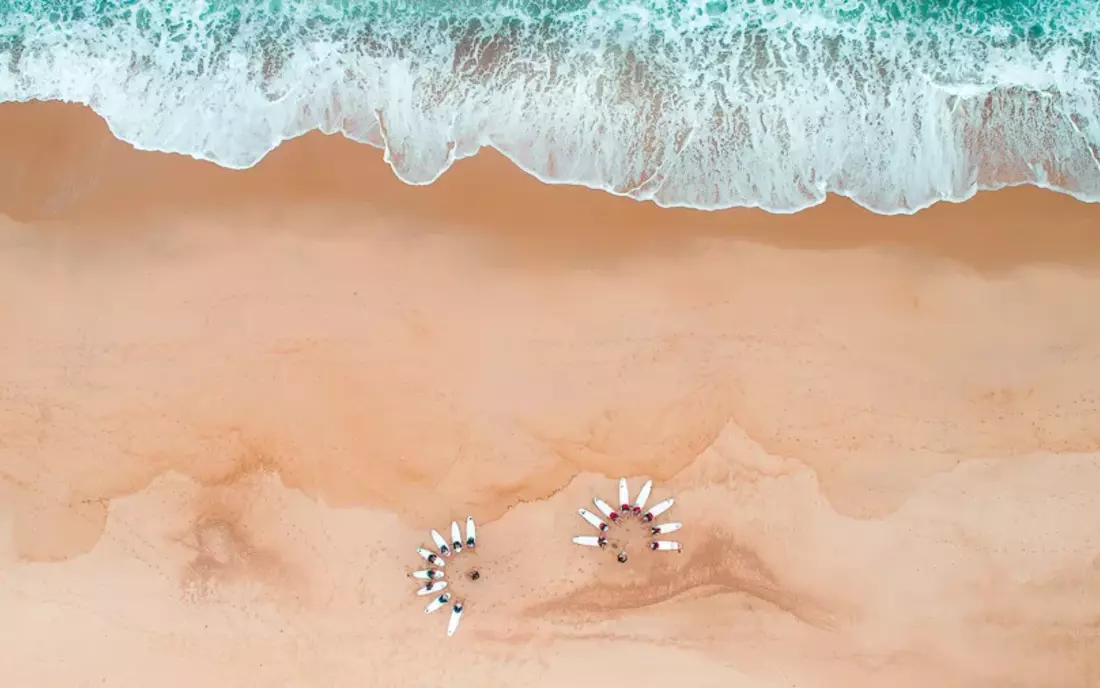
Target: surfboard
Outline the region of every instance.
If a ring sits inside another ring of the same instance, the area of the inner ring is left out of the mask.
[[[452,613],[448,625],[447,633],[448,637],[452,636],[457,629],[464,609],[462,602],[458,601],[453,606]]]
[[[447,587],[448,583],[445,581],[431,581],[417,591],[417,596],[424,596],[443,589]]]
[[[476,528],[474,520],[472,516],[468,516],[466,522],[466,546],[470,548],[474,548],[476,544]]]
[[[445,561],[435,553],[422,547],[418,547],[417,551],[419,555],[430,563],[437,566],[445,567]]]
[[[450,549],[443,537],[436,530],[432,529],[431,532],[431,536],[437,547],[443,556],[450,556]]]
[[[433,580],[443,578],[445,574],[441,571],[431,569],[427,570],[422,570],[414,571],[411,575],[415,578],[425,580]]]
[[[575,536],[572,540],[575,544],[593,547],[604,547],[607,543],[607,539],[601,536]]]
[[[586,521],[593,526],[599,529],[601,532],[607,530],[608,525],[602,521],[594,514],[581,507],[578,511],[579,515]]]
[[[620,509],[624,514],[630,512],[629,496],[628,485],[625,478],[620,478],[619,483],[619,499]]]
[[[633,513],[637,515],[640,514],[645,505],[645,504],[649,497],[652,488],[653,480],[648,480],[641,489],[633,507]]]
[[[651,528],[651,534],[656,535],[665,534],[677,531],[682,527],[682,523],[668,523],[655,526]]]
[[[602,500],[595,497],[593,501],[596,506],[605,516],[613,521],[618,518],[618,514],[607,504]]]
[[[670,498],[655,505],[645,514],[644,519],[648,522],[653,520],[657,517],[665,512],[675,504],[674,499]]]
[[[443,606],[449,601],[451,596],[450,593],[445,593],[433,600],[425,608],[425,614],[429,614],[437,610]]]
[[[682,548],[680,543],[675,541],[652,541],[650,544],[650,549],[656,551],[675,551],[679,552]]]
[[[452,521],[451,527],[452,549],[455,554],[461,552],[463,545],[460,528],[457,521]]]

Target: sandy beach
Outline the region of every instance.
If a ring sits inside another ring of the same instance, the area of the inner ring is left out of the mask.
[[[82,106],[37,103],[0,106],[0,632],[5,686],[384,686],[660,686],[750,688],[1096,687],[1100,677],[1100,207],[1030,187],[997,191],[907,216],[877,216],[841,198],[793,215],[665,209],[587,189],[542,184],[491,151],[460,162],[432,186],[409,187],[395,178],[376,149],[316,133],[285,143],[254,169],[236,172],[180,156],[133,150]],[[608,551],[576,547],[569,538],[594,532],[575,513],[597,496],[613,502],[618,478],[655,481],[653,500],[675,496],[683,555],[645,552],[638,538],[624,566]],[[460,631],[447,639],[445,611],[427,617],[409,574],[423,563],[415,548],[469,513],[478,521],[479,546],[447,566],[453,591],[468,603]],[[484,575],[476,583],[459,575],[475,564]]]

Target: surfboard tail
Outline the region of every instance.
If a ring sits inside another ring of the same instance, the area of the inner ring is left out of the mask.
[[[625,513],[629,512],[630,508],[629,499],[629,494],[627,480],[624,478],[619,478],[619,498],[620,510]]]

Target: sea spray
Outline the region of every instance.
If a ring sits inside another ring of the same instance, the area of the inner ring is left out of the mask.
[[[379,146],[399,178],[418,185],[433,182],[456,160],[491,145],[545,181],[586,185],[668,206],[711,208],[754,206],[787,213],[821,202],[827,192],[843,194],[880,213],[911,212],[938,200],[966,198],[978,189],[1021,183],[1044,185],[1089,200],[1100,198],[1100,3],[1063,0],[968,1],[793,0],[580,0],[368,2],[347,0],[0,0],[0,101],[59,100],[85,102],[105,118],[116,136],[140,148],[184,153],[235,168],[251,167],[282,141],[315,129]]]

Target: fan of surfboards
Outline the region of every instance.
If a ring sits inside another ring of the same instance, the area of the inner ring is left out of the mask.
[[[633,502],[631,503],[627,479],[619,478],[619,507],[617,511],[597,496],[593,501],[606,520],[583,508],[578,509],[579,515],[588,523],[599,530],[600,535],[575,536],[572,541],[578,545],[603,548],[608,544],[607,535],[610,523],[617,523],[626,518],[639,518],[645,523],[650,524],[650,534],[653,538],[648,546],[651,551],[669,551],[682,552],[682,545],[678,541],[659,539],[659,536],[677,531],[682,527],[681,523],[674,523],[655,524],[655,520],[670,509],[676,503],[673,498],[666,499],[645,510],[652,488],[652,480],[646,481]],[[625,552],[620,554],[620,562],[625,561]]]
[[[436,550],[423,547],[419,547],[417,551],[428,564],[429,568],[413,572],[412,577],[425,581],[424,585],[416,592],[418,596],[435,596],[425,608],[425,614],[430,614],[452,602],[452,593],[444,590],[449,586],[445,576],[446,558],[458,555],[464,548],[473,550],[476,546],[476,525],[472,517],[467,517],[464,540],[457,520],[452,522],[450,544],[435,528],[430,531]],[[464,608],[463,601],[454,600],[446,634],[451,637],[457,630]]]

